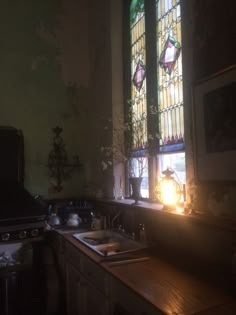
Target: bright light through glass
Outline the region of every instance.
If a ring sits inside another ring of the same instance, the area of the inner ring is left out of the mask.
[[[183,205],[179,205],[181,206],[177,205],[176,208],[176,213],[179,214],[183,214],[184,213],[184,209]]]
[[[175,206],[179,200],[179,193],[178,186],[175,181],[166,179],[165,179],[161,181],[160,186],[160,191],[161,201],[162,201],[164,205],[171,206]]]
[[[185,157],[185,153],[181,152],[180,153],[168,154],[161,155],[158,157],[159,165],[159,169],[162,170],[169,168],[173,169],[175,172],[174,176],[176,180],[178,180],[180,183],[185,184],[186,182],[186,174]]]

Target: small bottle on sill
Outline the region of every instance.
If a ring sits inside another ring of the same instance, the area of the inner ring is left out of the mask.
[[[144,224],[140,224],[139,227],[139,239],[142,244],[146,244],[147,242],[147,238],[146,233],[145,226]]]

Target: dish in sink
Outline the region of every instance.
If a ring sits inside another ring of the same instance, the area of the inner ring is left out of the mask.
[[[94,251],[103,256],[108,256],[131,252],[139,250],[145,248],[146,246],[138,242],[131,239],[127,236],[118,232],[111,230],[98,230],[94,231],[78,233],[73,234],[73,236]]]

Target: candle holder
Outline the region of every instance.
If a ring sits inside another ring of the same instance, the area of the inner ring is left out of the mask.
[[[70,179],[72,174],[74,170],[81,168],[82,165],[79,160],[79,156],[77,155],[76,154],[73,158],[73,162],[69,162],[66,150],[65,145],[61,136],[61,134],[63,130],[62,128],[57,126],[57,127],[53,128],[52,130],[54,134],[53,141],[52,145],[53,147],[49,154],[48,159],[48,165],[47,165],[49,172],[49,177],[55,179],[56,183],[54,185],[54,189],[58,192],[62,191],[63,188],[62,183],[67,180]]]

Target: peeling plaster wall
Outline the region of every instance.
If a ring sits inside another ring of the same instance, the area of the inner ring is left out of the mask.
[[[111,65],[111,44],[110,21],[110,0],[96,1],[94,0],[90,2],[89,19],[89,62],[90,66],[89,79],[90,92],[89,99],[90,108],[89,115],[88,136],[89,140],[86,150],[89,158],[87,162],[89,173],[87,185],[87,193],[93,196],[97,195],[111,198],[113,195],[113,180],[112,169],[110,169],[105,172],[102,171],[101,158],[101,146],[110,145],[112,140],[112,133],[107,134],[104,138],[104,128],[107,124],[107,121],[112,118],[112,88]]]
[[[69,158],[76,154],[80,155],[82,163],[85,158],[83,150],[86,141],[83,130],[87,117],[83,107],[87,108],[89,91],[88,24],[88,14],[87,1],[64,0],[40,1],[24,0],[26,1],[3,1],[1,9],[1,45],[0,56],[1,64],[0,81],[1,87],[0,100],[1,104],[0,111],[0,124],[15,127],[23,131],[25,146],[25,186],[32,194],[39,194],[45,197],[52,197],[75,196],[81,194],[81,188],[84,184],[84,171],[75,172],[70,180],[65,183],[62,193],[55,193],[48,177],[47,162],[49,152],[52,147],[52,128],[58,125],[64,128],[63,137]],[[71,83],[76,83],[72,100],[68,95],[69,90],[67,86]]]
[[[103,142],[110,145],[112,136],[111,132],[106,139],[101,139],[101,133],[107,120],[112,118],[111,79],[110,15],[110,0],[99,1],[90,1],[89,8],[87,0],[63,0],[41,1],[37,3],[31,0],[26,0],[22,2],[15,1],[11,2],[5,1],[1,13],[1,22],[2,26],[0,59],[2,64],[0,73],[1,93],[0,124],[15,127],[23,131],[25,146],[25,186],[31,193],[50,198],[90,196],[94,196],[99,193],[111,198],[113,193],[112,176],[111,170],[105,173],[101,171],[100,148]],[[78,154],[83,165],[82,169],[74,172],[71,178],[63,183],[63,190],[59,193],[55,192],[53,185],[54,181],[48,177],[47,162],[49,153],[52,148],[53,135],[52,130],[56,125],[63,128],[63,138],[70,162],[74,155]]]

